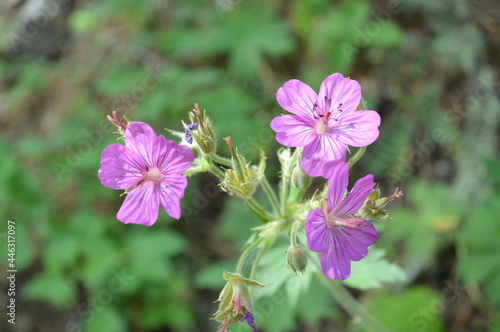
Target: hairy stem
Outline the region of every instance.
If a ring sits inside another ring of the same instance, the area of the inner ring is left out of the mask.
[[[231,159],[220,156],[215,153],[211,153],[213,154],[208,155],[211,160],[219,164],[226,166],[231,167],[232,165]]]
[[[267,222],[272,221],[277,219],[276,217],[272,215],[268,212],[260,205],[253,199],[244,199],[244,201],[247,205],[249,210],[260,220],[264,222]]]
[[[315,265],[318,276],[321,281],[336,300],[351,316],[359,318],[361,323],[368,331],[379,332],[390,332],[390,330],[373,317],[344,287],[339,280],[329,280],[322,272],[317,255],[309,255],[314,265]]]
[[[362,157],[366,150],[366,146],[364,147],[360,147],[354,155],[349,159],[348,164],[349,169]]]
[[[259,237],[259,238],[245,249],[241,255],[238,261],[235,273],[242,275],[242,272],[243,266],[248,255],[256,248],[257,248],[264,239],[263,237]],[[252,267],[252,275],[254,271],[254,267]]]
[[[262,186],[267,195],[270,202],[273,208],[275,213],[279,215],[281,210],[280,207],[279,201],[273,189],[269,183],[267,179],[264,175],[264,179],[261,183]]]

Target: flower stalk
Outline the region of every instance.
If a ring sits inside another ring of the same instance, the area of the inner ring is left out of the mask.
[[[360,324],[364,326],[368,331],[375,332],[390,332],[390,330],[382,324],[367,311],[362,304],[357,301],[345,288],[340,281],[328,279],[321,271],[319,261],[317,255],[309,255],[309,257],[316,269],[317,274],[320,280],[337,302],[340,305],[354,318],[359,318]]]

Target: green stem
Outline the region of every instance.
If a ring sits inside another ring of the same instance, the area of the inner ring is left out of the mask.
[[[280,211],[282,216],[286,216],[287,204],[287,198],[288,188],[289,184],[285,174],[283,174],[281,179],[280,188],[280,194],[281,206]]]
[[[216,176],[222,181],[225,177],[225,175],[223,171],[219,168],[220,167],[214,164],[212,162],[209,169],[209,171],[212,173]]]
[[[231,159],[220,156],[214,153],[208,155],[211,160],[219,164],[226,166],[231,167],[232,165]]]
[[[203,172],[206,170],[201,166],[195,166],[190,168],[183,173],[184,176],[188,177],[194,175],[194,174]]]
[[[241,255],[238,261],[235,273],[242,275],[242,272],[243,266],[248,255],[263,241],[264,237],[259,237],[259,238],[245,249]],[[254,270],[253,266],[252,268],[252,272]]]
[[[295,159],[298,159],[299,148],[296,148],[292,156],[291,155],[291,160],[288,164],[287,167],[282,169],[282,173],[280,185],[280,191],[281,213],[282,217],[287,215],[288,193],[290,183],[291,174],[293,170],[293,166],[295,165]]]
[[[366,146],[364,147],[360,147],[357,151],[354,156],[353,156],[349,159],[348,164],[349,169],[362,157],[366,150]]]
[[[252,199],[244,199],[244,202],[247,203],[248,209],[260,220],[264,222],[267,222],[272,221],[278,219],[270,214],[261,206],[254,200]]]
[[[310,255],[311,260],[315,266],[318,276],[321,281],[340,305],[352,316],[360,319],[360,323],[369,331],[378,332],[390,332],[390,330],[388,329],[377,320],[348,292],[338,280],[330,280],[322,273],[317,256],[315,255]]]
[[[299,221],[295,221],[292,226],[290,231],[290,235],[291,245],[295,247],[297,246],[297,236],[296,234],[303,224],[303,223]]]
[[[273,189],[269,183],[267,179],[264,175],[264,179],[261,183],[262,186],[267,195],[270,202],[273,208],[275,213],[280,214],[280,206],[279,201]]]
[[[257,255],[253,263],[249,279],[254,279],[258,264],[262,256],[267,248],[266,247],[268,246],[263,246]]]

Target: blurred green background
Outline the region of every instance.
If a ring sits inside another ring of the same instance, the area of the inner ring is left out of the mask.
[[[191,177],[183,204],[184,219],[173,221],[162,210],[155,226],[123,225],[114,218],[122,202],[118,192],[102,186],[97,179],[101,151],[118,138],[104,117],[114,110],[132,120],[148,122],[159,133],[173,139],[163,128],[178,130],[196,101],[213,119],[219,137],[231,136],[244,155],[256,161],[260,147],[267,151],[269,178],[277,182],[277,147],[269,122],[282,111],[275,100],[276,90],[288,79],[298,78],[317,90],[324,77],[337,71],[360,82],[369,109],[377,110],[382,118],[381,135],[353,170],[350,181],[371,172],[388,196],[398,186],[406,195],[390,206],[393,219],[378,226],[382,233],[376,246],[385,250],[387,258],[404,268],[407,282],[387,284],[366,292],[351,290],[372,314],[394,331],[500,331],[500,171],[499,116],[500,3],[486,0],[400,0],[290,1],[238,0],[190,1],[134,0],[8,0],[0,4],[0,195],[2,259],[0,304],[7,300],[7,219],[17,222],[17,325],[8,324],[4,314],[0,326],[1,331],[100,331],[215,331],[218,325],[209,319],[218,306],[214,302],[224,284],[222,269],[232,270],[251,227],[258,224],[237,199],[219,192],[214,178],[207,174]],[[306,289],[278,291],[257,300],[256,321],[261,331],[363,331],[360,325],[343,311],[313,277]],[[248,325],[234,325],[232,331],[250,331]],[[289,270],[275,272],[293,275]]]

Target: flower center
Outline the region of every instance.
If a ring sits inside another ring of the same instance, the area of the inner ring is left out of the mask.
[[[157,167],[152,167],[150,168],[146,166],[147,171],[144,175],[145,180],[147,181],[151,181],[158,182],[163,176],[163,175],[159,170]]]
[[[312,112],[315,119],[319,120],[317,123],[316,128],[318,133],[329,133],[329,122],[332,118],[335,122],[339,120],[339,115],[343,112],[342,107],[343,103],[339,103],[336,109],[332,110],[331,105],[333,101],[325,96],[323,109],[322,107],[321,109],[317,101],[314,103]]]
[[[339,218],[332,215],[328,215],[326,219],[327,224],[330,229],[341,226],[342,227],[346,227],[356,229],[362,229],[363,224],[364,220],[360,218]]]

